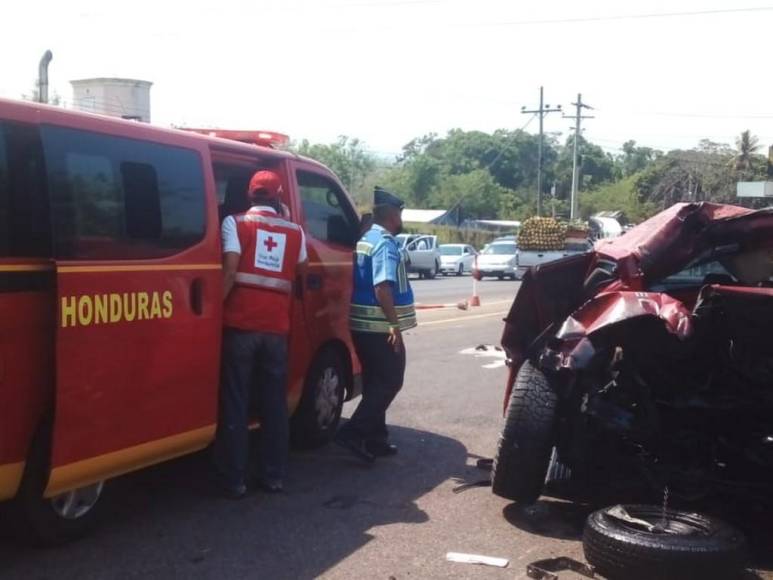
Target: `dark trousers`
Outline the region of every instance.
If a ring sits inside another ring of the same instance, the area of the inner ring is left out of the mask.
[[[388,435],[386,424],[386,411],[403,385],[406,362],[405,345],[399,352],[395,352],[393,347],[388,342],[389,334],[375,333],[360,333],[356,332],[352,335],[357,354],[362,364],[363,382],[362,399],[348,423],[342,427],[342,435],[361,438],[370,441],[387,441]]]
[[[244,483],[247,475],[250,454],[248,424],[251,398],[255,397],[259,410],[259,419],[261,424],[258,477],[270,480],[281,480],[285,474],[288,455],[289,428],[286,392],[288,357],[287,336],[276,334],[226,329],[223,338],[222,377],[220,397],[220,417],[214,451],[214,456],[217,469],[228,484],[234,486]]]

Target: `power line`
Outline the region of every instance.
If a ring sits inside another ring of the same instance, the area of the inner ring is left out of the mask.
[[[732,8],[654,13],[644,13],[624,15],[595,16],[552,19],[540,19],[482,23],[469,23],[465,26],[504,26],[527,25],[564,24],[568,24],[630,20],[650,19],[717,15],[750,13],[768,11],[773,11],[773,6],[761,6],[759,7],[752,7]]]

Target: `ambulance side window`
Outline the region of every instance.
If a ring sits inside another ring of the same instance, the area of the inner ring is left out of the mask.
[[[217,191],[220,216],[221,222],[226,216],[245,212],[248,208],[246,194],[250,179],[254,172],[254,168],[236,164],[228,164],[218,162],[214,164],[214,174]]]
[[[206,227],[204,182],[200,156],[194,151],[155,143],[52,126],[44,126],[41,130],[46,157],[52,204],[52,221],[57,257],[68,259],[137,259],[162,257],[174,254],[196,244],[203,238]]]
[[[356,243],[359,232],[359,224],[354,211],[345,195],[334,182],[321,175],[312,172],[298,171],[297,177],[305,218],[305,229],[308,234],[321,241],[331,242],[346,246],[352,246]]]
[[[16,123],[0,122],[0,257],[51,257],[50,229],[48,211],[48,203],[42,149],[37,128]]]

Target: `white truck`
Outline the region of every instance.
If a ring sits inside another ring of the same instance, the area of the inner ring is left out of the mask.
[[[418,273],[420,278],[425,278],[434,279],[440,270],[441,264],[441,255],[438,243],[437,236],[433,235],[411,234],[399,234],[396,238],[402,250],[408,254],[408,273]]]
[[[527,270],[531,267],[537,266],[573,255],[587,252],[593,249],[593,244],[588,240],[579,240],[577,241],[568,241],[565,247],[561,250],[524,250],[519,248],[516,258],[516,278],[521,279]]]

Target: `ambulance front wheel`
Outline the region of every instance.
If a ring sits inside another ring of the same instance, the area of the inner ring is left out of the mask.
[[[50,468],[51,427],[49,423],[40,428],[33,441],[19,491],[12,507],[16,513],[19,529],[26,540],[33,544],[44,546],[58,545],[84,536],[92,529],[100,516],[101,508],[105,503],[101,501],[104,482],[99,482],[60,494],[52,498],[44,498],[43,494],[47,485]]]
[[[340,354],[333,348],[326,348],[320,352],[314,360],[307,375],[301,401],[291,420],[291,441],[294,448],[301,449],[311,449],[320,447],[330,442],[335,434],[340,418],[344,401],[348,372]]]

